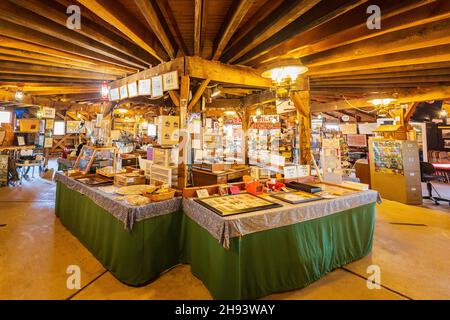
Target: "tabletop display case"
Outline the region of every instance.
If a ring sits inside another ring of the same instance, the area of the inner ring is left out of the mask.
[[[271,195],[271,197],[287,202],[291,204],[296,204],[303,203],[320,200],[323,199],[319,196],[313,194],[302,191],[297,191],[295,192],[279,193]]]
[[[81,151],[74,165],[73,170],[69,171],[69,175],[73,176],[80,175],[86,175],[90,173],[95,173],[97,169],[108,167],[112,167],[112,172],[116,172],[116,165],[117,151],[115,147],[102,147],[84,146]]]
[[[282,205],[247,193],[241,193],[243,194],[230,195],[197,199],[194,200],[199,203],[205,207],[222,216],[227,216],[244,213],[274,208],[282,207]]]

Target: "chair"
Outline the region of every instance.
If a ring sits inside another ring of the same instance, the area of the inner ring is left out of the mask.
[[[421,181],[427,184],[428,196],[423,196],[423,199],[428,199],[433,201],[437,205],[441,204],[438,202],[448,202],[450,206],[450,199],[442,198],[434,186],[433,187],[432,181],[445,181],[445,177],[436,174],[436,170],[432,164],[427,162],[420,162],[421,174]],[[432,193],[433,189],[438,196],[434,197]]]

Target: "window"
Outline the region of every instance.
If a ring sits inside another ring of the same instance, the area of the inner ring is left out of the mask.
[[[59,135],[64,135],[65,133],[65,122],[63,121],[55,121],[54,126],[54,132],[53,134],[58,136]]]
[[[11,112],[7,111],[0,111],[0,124],[3,123],[10,123],[11,121]]]

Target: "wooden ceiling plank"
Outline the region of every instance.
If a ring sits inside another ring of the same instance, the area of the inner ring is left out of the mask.
[[[263,20],[268,16],[278,7],[285,1],[281,0],[267,0],[251,17],[242,27],[240,27],[232,37],[229,44],[230,47],[234,46],[239,41],[247,34],[252,30]]]
[[[241,23],[243,19],[253,5],[255,1],[245,0],[236,0],[233,4],[229,11],[228,15],[223,26],[222,27],[217,39],[214,52],[211,60],[217,60],[221,56],[223,51],[233,35]]]
[[[196,56],[200,56],[201,54],[201,31],[202,27],[203,11],[203,0],[194,0],[194,55]]]
[[[367,80],[372,79],[395,78],[410,77],[429,76],[450,75],[450,68],[445,68],[439,69],[428,69],[412,71],[400,72],[385,73],[369,74],[354,75],[349,74],[345,76],[318,77],[320,78],[312,77],[310,80],[312,83],[323,80],[324,81],[352,80]]]
[[[55,77],[70,78],[78,78],[96,80],[115,80],[116,77],[109,75],[79,70],[65,69],[61,68],[29,64],[0,61],[0,73],[24,74],[29,75],[51,76]]]
[[[366,0],[348,0],[344,1],[340,0],[330,0],[321,2],[296,20],[296,21],[288,25],[277,33],[256,46],[238,59],[233,60],[233,62],[244,64],[282,43],[289,40],[298,35],[313,29],[345,13],[368,1]]]
[[[401,90],[395,90],[398,92],[395,96],[397,104],[403,104],[415,102],[438,100],[442,100],[450,98],[450,86],[440,86],[438,87],[424,88]],[[322,104],[318,103],[312,103],[311,108],[312,112],[322,112],[327,111],[351,109],[352,108],[347,102],[342,99],[341,101]],[[360,108],[373,106],[368,102],[369,98],[359,99],[349,100],[349,103],[356,108]],[[385,98],[388,96],[384,96],[381,98]]]
[[[344,41],[353,41],[353,39],[359,39],[371,37],[393,31],[403,25],[398,21],[410,15],[401,14],[408,10],[427,4],[434,1],[424,0],[420,1],[414,0],[393,1],[389,0],[381,0],[376,3],[382,8],[383,18],[383,26],[381,30],[369,30],[367,27],[367,4],[362,4],[340,15],[336,16],[315,28],[311,28],[299,33],[289,40],[280,43],[268,50],[263,51],[248,60],[248,64],[252,66],[258,66],[272,61],[280,57],[294,57],[299,58],[317,52],[323,51],[346,43]],[[414,22],[420,24],[422,23],[416,20],[430,16],[430,11],[429,13],[416,18],[408,19],[408,23]]]
[[[336,63],[332,64],[315,67],[311,67],[308,72],[309,77],[322,74],[329,75],[334,73],[356,71],[381,68],[405,66],[417,64],[421,64],[443,62],[450,62],[450,45],[445,45],[443,46],[439,46],[416,50],[407,51],[398,53],[386,54],[386,55]]]
[[[102,19],[122,32],[138,45],[148,52],[158,60],[162,62],[168,59],[167,53],[164,50],[160,45],[155,37],[151,33],[147,32],[145,27],[127,10],[117,1],[105,0],[76,0]]]
[[[303,63],[311,67],[319,66],[327,64],[340,62],[394,53],[448,44],[450,43],[450,19],[447,20],[435,22],[424,25],[406,29],[399,31],[390,33],[351,44],[326,51],[302,58]],[[450,18],[450,4],[448,13]]]
[[[167,0],[155,0],[159,8],[163,14],[167,17],[169,22],[168,25],[169,28],[176,41],[178,46],[182,51],[185,55],[190,55],[189,49],[188,48],[181,33],[174,15],[172,10]]]
[[[30,42],[37,45],[43,46],[43,51],[47,47],[72,54],[111,64],[129,69],[131,72],[135,72],[136,69],[130,67],[129,65],[103,55],[59,39],[23,26],[0,19],[0,34],[7,37],[24,41]]]
[[[82,28],[72,30],[93,40],[97,41],[107,46],[131,57],[135,59],[138,64],[137,66],[141,68],[150,65],[155,62],[154,58],[144,50],[128,40],[112,32],[100,25],[88,19],[83,13]],[[11,2],[40,15],[62,26],[66,27],[67,21],[66,7],[58,4],[51,0],[8,0]]]
[[[115,69],[94,67],[83,67],[72,63],[68,61],[60,61],[56,62],[55,59],[48,56],[42,55],[40,56],[36,54],[28,54],[22,51],[16,52],[11,52],[11,50],[6,50],[0,47],[0,60],[9,61],[20,62],[40,65],[44,65],[63,68],[82,70],[86,71],[99,72],[112,75],[119,76],[124,75],[123,71]],[[13,53],[14,55],[7,54],[3,54],[3,52]],[[31,55],[34,58],[30,58]]]
[[[9,22],[24,26],[53,37],[70,43],[105,56],[118,61],[127,65],[142,69],[147,66],[140,63],[136,62],[130,57],[99,42],[90,39],[69,29],[65,26],[62,26],[37,14],[12,3],[7,1],[0,1],[0,18]]]
[[[292,22],[294,21],[310,9],[315,5],[321,1],[319,0],[296,0],[277,7],[272,14],[259,23],[256,28],[251,31],[232,47],[225,52],[223,60],[228,63],[236,61],[240,57],[257,46],[259,44],[273,36]]]
[[[164,27],[163,26],[160,21],[153,3],[148,0],[134,0],[135,3],[140,10],[145,19],[150,27],[158,38],[161,43],[171,59],[175,58],[176,54],[175,50]]]

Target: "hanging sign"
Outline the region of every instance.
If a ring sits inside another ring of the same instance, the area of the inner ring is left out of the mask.
[[[46,107],[42,107],[42,118],[55,118],[56,110],[53,108]]]
[[[151,77],[152,85],[152,97],[158,97],[163,96],[163,80],[162,76]]]

